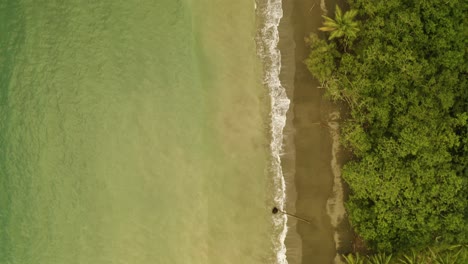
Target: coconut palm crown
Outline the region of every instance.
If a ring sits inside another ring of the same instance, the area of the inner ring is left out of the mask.
[[[357,14],[357,10],[349,10],[343,14],[339,6],[336,6],[335,15],[335,20],[329,17],[324,15],[322,16],[325,20],[322,27],[319,28],[319,30],[327,32],[331,32],[329,39],[330,40],[343,37],[347,40],[351,40],[357,37],[357,33],[359,30],[357,22],[353,21],[354,18]]]

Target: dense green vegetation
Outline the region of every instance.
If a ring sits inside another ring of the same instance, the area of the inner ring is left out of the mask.
[[[322,16],[325,20],[323,27],[319,28],[321,31],[330,32],[329,40],[337,38],[343,38],[346,44],[351,43],[357,36],[359,30],[358,23],[353,19],[357,14],[357,10],[351,10],[343,14],[340,7],[336,6],[335,18],[334,19],[327,16]]]
[[[391,254],[380,253],[369,256],[363,256],[358,253],[344,256],[345,260],[347,264],[423,264],[464,264],[468,263],[468,247],[461,245],[454,245],[447,247],[427,248],[420,251],[412,251],[406,254],[393,255]]]
[[[343,145],[353,153],[354,158],[343,167],[343,177],[350,187],[351,192],[347,207],[350,220],[358,234],[368,242],[371,247],[382,252],[396,252],[435,245],[468,243],[468,49],[468,0],[348,0],[351,10],[339,16],[355,19],[357,23],[341,23],[348,27],[340,30],[345,31],[354,26],[354,35],[333,33],[341,27],[338,23],[334,29],[327,28],[323,35],[312,34],[307,40],[311,48],[310,56],[305,62],[311,72],[320,82],[332,99],[346,102],[350,110],[350,116],[344,121],[342,132]],[[325,19],[324,27],[330,26],[335,18]]]

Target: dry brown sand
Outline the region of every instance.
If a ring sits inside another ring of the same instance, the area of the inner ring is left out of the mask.
[[[336,0],[315,0],[283,0],[283,8],[284,14],[280,26],[280,41],[279,45],[282,56],[282,70],[280,78],[292,101],[285,130],[285,153],[282,160],[284,173],[287,185],[287,211],[309,220],[311,224],[288,218],[288,235],[286,240],[288,264],[302,263],[309,264],[341,263],[338,257],[340,253],[349,251],[351,236],[345,215],[345,210],[343,204],[343,185],[341,179],[341,167],[342,161],[338,134],[340,118],[338,108],[322,97],[324,90],[318,88],[319,84],[310,74],[303,63],[308,54],[308,48],[305,44],[304,39],[310,32],[316,32],[322,21],[321,15],[328,11],[333,12]]]

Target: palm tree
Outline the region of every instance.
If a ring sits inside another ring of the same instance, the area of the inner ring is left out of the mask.
[[[345,259],[347,264],[364,264],[365,258],[362,258],[359,253],[356,253],[356,255],[348,254],[350,255],[343,255],[343,256]]]
[[[397,263],[404,264],[414,264],[421,263],[423,258],[425,259],[425,255],[424,257],[423,254],[419,254],[419,256],[412,248],[411,253],[411,255],[405,254],[398,259],[399,262]]]
[[[430,255],[431,253],[433,263],[438,264],[449,264],[466,263],[466,259],[462,261],[463,260],[459,259],[459,255],[463,252],[463,246],[461,245],[455,245],[448,248],[444,251],[439,252],[430,248],[429,249]],[[457,251],[455,250],[458,249]]]
[[[388,264],[390,263],[392,259],[392,255],[387,255],[384,253],[381,253],[374,255],[369,259],[370,263],[371,264]]]
[[[357,34],[359,30],[357,22],[353,21],[354,18],[357,14],[357,10],[349,10],[343,14],[339,6],[336,6],[335,15],[335,20],[325,15],[321,16],[325,19],[323,26],[318,29],[326,32],[331,32],[329,39],[330,40],[335,38],[339,38],[344,37],[346,43],[356,38]]]

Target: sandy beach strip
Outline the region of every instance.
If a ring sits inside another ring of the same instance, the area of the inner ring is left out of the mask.
[[[286,89],[291,100],[291,104],[285,129],[285,147],[282,159],[283,171],[287,186],[287,211],[307,219],[312,223],[299,222],[292,218],[288,220],[288,235],[286,239],[288,264],[305,263],[340,263],[338,254],[349,251],[352,234],[349,230],[343,205],[344,193],[340,173],[343,159],[339,145],[338,131],[339,127],[339,108],[322,97],[325,90],[318,88],[319,84],[310,74],[303,63],[309,52],[308,48],[305,44],[304,39],[311,32],[317,32],[322,22],[321,16],[328,9],[332,11],[337,1],[311,0],[283,0],[283,18],[280,25],[280,41],[279,46],[282,56],[282,69],[280,77],[282,84]]]

